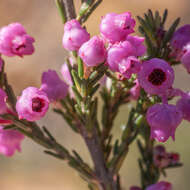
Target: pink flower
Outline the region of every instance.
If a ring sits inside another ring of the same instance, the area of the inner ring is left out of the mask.
[[[173,138],[174,141],[175,137],[175,133],[176,129],[181,122],[182,120],[182,114],[180,110],[175,106],[174,105],[162,104],[155,104],[148,109],[146,116],[146,118],[151,130],[151,138],[153,138],[160,142],[164,142],[167,141],[170,136]]]
[[[1,53],[7,56],[14,56],[16,55],[21,57],[24,55],[30,55],[34,52],[34,48],[33,44],[35,40],[30,36],[27,34],[23,26],[19,23],[13,23],[9,25],[2,28],[1,27],[0,34],[0,53]]]
[[[18,99],[16,105],[16,109],[19,116],[19,119],[25,119],[29,121],[33,121],[40,120],[46,113],[48,109],[49,105],[49,100],[45,92],[34,87],[29,87],[25,89],[24,89],[21,96]]]
[[[155,184],[151,185],[150,185],[145,189],[147,190],[172,190],[172,184],[168,182],[162,181],[159,182]]]
[[[52,70],[48,70],[48,71],[43,73],[42,76],[42,84],[40,88],[43,91],[47,94],[48,98],[50,101],[54,101],[65,98],[68,92],[68,86],[65,82],[61,80],[56,72],[57,71]]]
[[[119,70],[120,72],[125,78],[130,79],[132,74],[135,74],[139,72],[141,67],[141,64],[139,60],[133,56],[129,56],[131,57],[127,57],[127,58],[122,60],[119,65]]]
[[[84,42],[88,41],[90,38],[90,36],[88,32],[83,28],[77,20],[74,19],[69,21],[64,25],[64,33],[62,43],[64,48],[70,51],[78,50]]]
[[[0,126],[0,153],[8,157],[13,156],[13,155],[17,149],[20,153],[21,152],[21,148],[20,146],[21,142],[24,138],[24,135],[19,132],[20,131],[12,130],[3,130],[3,128],[4,127]]]
[[[94,36],[88,41],[83,44],[79,50],[79,55],[83,61],[87,66],[96,66],[104,62],[107,56],[107,52],[104,45],[104,41],[100,38],[98,36]]]
[[[178,109],[180,109],[183,115],[183,119],[188,120],[186,121],[190,121],[190,93],[188,93],[184,95],[178,100],[176,106],[177,104]]]
[[[123,59],[127,59],[128,57],[133,55],[134,53],[134,48],[131,43],[127,41],[122,41],[124,42],[117,43],[111,46],[110,47],[108,50],[107,61],[109,68],[113,71],[119,72],[119,65],[122,61]]]
[[[100,26],[100,31],[104,38],[106,38],[109,42],[113,43],[121,41],[124,41],[128,34],[133,33],[134,31],[135,24],[135,20],[131,17],[131,13],[127,12],[120,14],[110,13],[103,17]]]
[[[130,42],[134,48],[135,49],[134,56],[143,56],[145,54],[146,50],[146,48],[144,44],[143,44],[145,39],[144,37],[134,36],[128,35],[126,39],[126,40]]]
[[[138,79],[141,86],[147,93],[152,94],[163,94],[168,88],[172,87],[174,80],[174,71],[172,67],[165,61],[161,59],[155,58],[152,59],[144,62],[143,63],[141,69],[141,70],[138,74]]]

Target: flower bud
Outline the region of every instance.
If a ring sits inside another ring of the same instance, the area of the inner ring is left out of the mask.
[[[76,50],[76,51],[80,48],[82,44],[90,39],[90,35],[89,34],[80,24],[77,20],[74,19],[69,21],[64,25],[64,33],[62,43],[64,48],[70,51],[72,51]]]
[[[131,17],[131,13],[127,12],[120,14],[110,13],[103,17],[100,26],[100,31],[103,37],[109,41],[109,42],[113,43],[117,42],[124,41],[128,34],[133,33],[134,31],[135,24],[135,20]]]
[[[104,45],[104,41],[100,38],[98,36],[94,36],[88,41],[83,44],[79,50],[79,55],[83,61],[86,65],[91,67],[92,66],[96,66],[104,62],[107,56],[107,52]]]

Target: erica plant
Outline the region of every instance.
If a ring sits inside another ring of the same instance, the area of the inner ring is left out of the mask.
[[[190,93],[173,87],[175,76],[174,67],[182,67],[190,73],[190,24],[178,28],[179,18],[175,20],[169,28],[165,27],[168,11],[164,11],[162,16],[157,10],[154,14],[150,9],[143,17],[138,16],[136,21],[130,12],[118,14],[114,13],[109,13],[103,16],[99,25],[100,33],[96,36],[90,36],[85,26],[85,22],[102,1],[100,0],[82,0],[80,9],[77,14],[72,0],[55,0],[64,25],[64,32],[62,42],[63,47],[69,52],[61,69],[62,78],[53,70],[45,71],[42,75],[40,88],[30,86],[23,90],[17,98],[14,91],[8,81],[3,56],[18,56],[23,58],[34,53],[34,38],[29,35],[21,24],[13,23],[0,29],[0,124],[0,153],[6,156],[13,156],[17,150],[21,152],[21,144],[25,136],[46,149],[45,153],[59,159],[65,160],[71,167],[79,173],[82,179],[86,181],[90,190],[121,190],[126,188],[122,186],[122,180],[125,180],[125,176],[120,177],[120,170],[130,149],[131,144],[137,142],[141,157],[137,159],[140,171],[141,187],[133,186],[129,190],[173,190],[172,183],[160,180],[161,175],[166,176],[167,170],[174,167],[181,166],[179,154],[175,152],[168,152],[164,146],[156,143],[159,142],[164,143],[171,137],[174,142],[176,129],[180,126],[182,120],[190,121]],[[70,151],[58,142],[46,128],[38,125],[37,121],[45,116],[51,104],[53,111],[61,116],[72,130],[82,137],[91,156],[93,163],[93,168],[75,151]],[[125,106],[133,101],[135,106],[131,108],[120,138],[113,141],[112,128],[121,106]],[[138,20],[140,36],[134,35],[136,22]],[[101,118],[97,117],[98,107],[101,108]],[[98,104],[102,98],[103,105]]]

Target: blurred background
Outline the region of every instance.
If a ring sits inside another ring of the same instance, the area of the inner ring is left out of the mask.
[[[12,22],[19,22],[23,24],[29,34],[35,38],[35,44],[36,52],[31,56],[27,56],[23,59],[19,58],[5,58],[6,62],[6,69],[9,79],[18,96],[22,90],[28,86],[39,86],[42,72],[50,68],[58,71],[63,63],[66,55],[61,43],[63,32],[63,26],[57,11],[53,0],[0,0],[0,27],[8,24]],[[27,138],[22,145],[22,153],[16,153],[14,157],[8,158],[0,155],[0,190],[87,190],[86,184],[79,178],[78,174],[66,165],[63,161],[57,160],[43,153],[43,149],[29,140]],[[163,12],[165,8],[169,8],[169,18],[167,23],[171,24],[172,20],[179,16],[182,18],[181,25],[187,23],[190,19],[190,0],[136,0],[104,0],[102,4],[90,18],[87,24],[87,28],[91,35],[98,34],[100,20],[102,16],[109,12],[121,13],[125,11],[131,11],[133,16],[142,15],[149,8]],[[167,180],[174,184],[174,190],[188,190],[190,185],[189,175],[190,177],[190,153],[189,149],[190,137],[190,123],[184,122],[177,130],[175,143],[170,140],[167,143],[168,151],[176,151],[181,153],[181,161],[186,165],[179,169],[172,169],[168,172],[168,176]],[[64,145],[70,149],[75,149],[81,154],[83,158],[91,162],[87,151],[81,138],[73,133],[63,122],[61,118],[53,113],[48,113],[44,119],[38,123],[42,125],[46,124],[50,130]],[[136,149],[136,144],[134,143],[121,171],[122,181],[123,186],[128,190],[131,185],[135,184],[139,185],[139,171],[137,167],[137,163],[138,153]],[[176,73],[175,86],[188,90],[189,88],[190,75],[188,75],[182,67],[176,67]],[[119,118],[115,123],[115,134],[119,135],[121,130],[121,126],[126,122],[125,119],[128,113],[129,106],[121,109]],[[74,0],[78,8],[81,0]]]

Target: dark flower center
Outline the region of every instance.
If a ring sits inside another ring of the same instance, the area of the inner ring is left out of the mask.
[[[166,79],[166,75],[164,71],[160,69],[154,69],[150,74],[148,77],[148,81],[152,83],[152,84],[157,86],[162,85],[162,84]]]
[[[24,44],[19,45],[15,50],[18,51],[21,49],[27,48],[26,47],[26,45]]]
[[[33,98],[32,101],[32,110],[35,112],[41,112],[43,107],[45,106],[45,104],[44,100],[38,97],[37,98]]]

